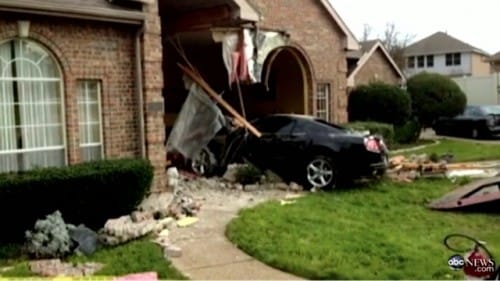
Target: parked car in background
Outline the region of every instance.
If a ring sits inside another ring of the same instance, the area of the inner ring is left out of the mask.
[[[452,118],[441,118],[436,121],[433,127],[434,131],[439,135],[459,136],[477,139],[480,138],[489,138],[494,136],[500,134],[500,105],[482,105],[478,106],[467,106],[462,114]]]
[[[222,146],[225,147],[214,153],[208,147],[202,154],[209,155],[195,160],[197,167],[204,166],[203,171],[216,171],[220,176],[226,169],[228,164],[232,163],[235,159],[244,158],[262,170],[270,170],[281,176],[284,180],[297,182],[308,188],[334,188],[340,180],[381,175],[385,173],[388,163],[388,151],[382,137],[352,131],[316,118],[302,115],[276,114],[257,119],[251,122],[262,134],[260,138],[248,133],[244,128],[239,128],[230,133]],[[211,160],[202,164],[200,159]]]

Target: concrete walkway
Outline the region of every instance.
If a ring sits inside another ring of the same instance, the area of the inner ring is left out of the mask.
[[[171,259],[174,266],[190,278],[198,280],[300,280],[300,278],[265,265],[246,254],[233,245],[225,236],[226,225],[236,216],[239,209],[245,206],[253,206],[257,203],[265,201],[265,196],[254,196],[250,193],[243,193],[237,198],[226,197],[224,202],[208,202],[202,206],[198,222],[186,228],[174,228],[169,236],[171,241],[182,249],[182,256]],[[281,191],[281,196],[273,195],[283,198],[285,193]]]

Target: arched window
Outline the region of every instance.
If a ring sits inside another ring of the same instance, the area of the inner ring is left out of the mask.
[[[0,44],[0,172],[9,172],[22,171],[40,167],[62,166],[66,164],[66,153],[63,116],[62,75],[56,60],[44,47],[32,41],[21,39],[14,39]]]

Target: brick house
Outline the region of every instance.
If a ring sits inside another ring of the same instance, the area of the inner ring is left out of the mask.
[[[255,35],[277,35],[270,44],[260,50],[255,61],[262,70],[258,78],[261,83],[242,85],[248,109],[248,116],[277,112],[291,112],[315,115],[334,122],[347,122],[347,51],[359,49],[359,45],[351,32],[327,0],[274,1],[260,0],[194,0],[189,2],[174,0],[16,0],[0,0],[0,104],[0,172],[27,170],[39,166],[60,166],[104,158],[141,157],[149,159],[155,168],[154,188],[165,187],[166,135],[186,96],[181,73],[176,64],[183,61],[169,43],[171,39],[179,39],[189,57],[213,88],[219,92],[229,92],[224,97],[236,107],[237,103],[227,80],[228,74],[224,64],[220,38],[235,33],[249,32]]]
[[[249,118],[265,114],[283,112],[316,115],[330,121],[337,122],[347,122],[347,98],[346,94],[347,78],[347,50],[359,49],[359,43],[327,0],[302,0],[298,1],[280,0],[271,1],[263,0],[249,0],[193,1],[183,5],[174,0],[162,0],[160,6],[164,38],[180,38],[192,63],[204,74],[210,85],[219,93],[224,92],[226,99],[239,109],[239,102],[233,98],[238,96],[228,88],[227,76],[222,59],[222,48],[216,39],[221,33],[228,34],[246,30],[254,34],[279,34],[286,43],[262,49],[264,54],[259,54],[257,61],[262,60],[264,70],[259,74],[260,82],[243,88],[246,110]],[[165,97],[166,103],[166,126],[171,127],[186,95],[179,77],[180,73],[174,62],[179,61],[174,50],[167,44],[164,48]],[[271,89],[264,90],[263,83]]]
[[[403,86],[406,82],[405,76],[393,59],[383,44],[380,40],[369,40],[371,41],[360,42],[361,50],[350,52],[348,56],[348,87],[351,88],[361,85],[368,84],[372,82],[379,81],[389,84]]]
[[[154,186],[163,186],[165,179],[165,156],[163,122],[163,109],[161,63],[162,58],[160,21],[155,5],[127,2],[120,5],[101,0],[47,0],[43,1],[29,0],[0,0],[0,9],[0,99],[0,172],[21,171],[36,167],[59,166],[105,158],[134,157],[148,157],[156,168]]]

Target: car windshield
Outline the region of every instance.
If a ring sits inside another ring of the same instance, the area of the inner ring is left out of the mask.
[[[482,106],[481,109],[482,109],[484,113],[488,114],[492,114],[499,115],[500,113],[500,105],[491,105],[487,106]]]

